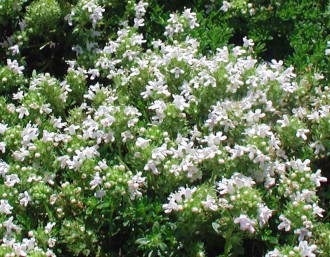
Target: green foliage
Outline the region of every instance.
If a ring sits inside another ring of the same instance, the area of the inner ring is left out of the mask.
[[[8,67],[6,66],[0,66],[0,82],[1,80],[0,89],[0,94],[4,96],[9,96],[14,93],[17,92],[18,86],[26,84],[27,81],[22,74],[18,74],[16,73]]]
[[[30,29],[31,33],[34,34],[41,35],[46,32],[47,33],[52,30],[56,30],[61,17],[61,9],[60,5],[57,0],[36,0],[31,3],[26,9],[25,21],[28,29]]]
[[[329,72],[330,68],[330,3],[305,0],[251,0],[213,1],[203,0],[161,1],[53,0],[0,0],[0,238],[0,256],[53,256],[102,257],[129,256],[232,256],[329,256],[329,184],[324,183],[329,178],[330,110]]]

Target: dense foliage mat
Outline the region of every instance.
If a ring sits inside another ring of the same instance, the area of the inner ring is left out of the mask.
[[[298,256],[303,257],[330,256],[329,180],[330,176],[330,72],[330,3],[326,1],[241,1],[121,1],[1,0],[0,6],[0,256],[64,256],[264,256],[271,257]]]

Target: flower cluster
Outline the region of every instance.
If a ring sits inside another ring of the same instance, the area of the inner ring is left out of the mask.
[[[327,179],[322,175],[317,163],[328,158],[329,146],[330,89],[322,84],[324,76],[318,73],[313,76],[295,74],[294,68],[276,60],[267,63],[258,61],[253,53],[254,41],[244,37],[241,46],[220,46],[214,54],[204,56],[199,52],[200,41],[192,36],[193,30],[199,27],[195,13],[188,9],[170,15],[164,32],[165,39],[148,42],[140,31],[144,26],[147,2],[131,3],[136,17],[122,22],[116,38],[110,38],[102,44],[93,40],[99,35],[96,31],[106,11],[101,2],[80,0],[64,19],[72,27],[88,29],[87,41],[73,47],[77,57],[67,61],[69,67],[65,76],[58,78],[48,73],[35,73],[26,80],[22,60],[8,59],[6,67],[0,67],[0,77],[3,82],[17,85],[15,93],[1,87],[8,97],[0,96],[0,256],[120,256],[137,254],[143,256],[200,256],[209,250],[206,246],[207,236],[214,236],[225,256],[242,254],[242,242],[252,238],[261,242],[267,257],[286,256],[314,256],[318,253],[326,255],[329,249],[326,243],[328,232],[321,219],[325,217],[325,208],[317,191]],[[223,1],[222,12],[234,7],[231,3]],[[184,245],[196,245],[186,250]],[[14,47],[12,53],[19,51]]]

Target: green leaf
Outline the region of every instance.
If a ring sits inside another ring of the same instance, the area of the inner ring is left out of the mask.
[[[95,208],[100,209],[105,209],[111,207],[111,203],[108,201],[106,202],[105,202],[101,204],[100,204]]]
[[[262,240],[265,241],[266,241],[272,244],[278,244],[278,238],[274,237],[275,236],[262,235]]]
[[[214,230],[218,233],[220,233],[219,228],[220,230],[220,225],[218,223],[214,222],[212,222],[212,226]]]
[[[135,243],[142,245],[146,245],[150,243],[150,240],[146,238],[140,238],[136,240]]]
[[[157,222],[155,222],[152,228],[152,232],[155,233],[159,233],[159,223]]]

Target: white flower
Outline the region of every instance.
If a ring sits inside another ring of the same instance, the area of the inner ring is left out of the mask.
[[[125,131],[121,133],[121,137],[123,142],[127,142],[127,140],[132,139],[134,139],[134,135],[129,131]]]
[[[325,50],[325,55],[330,55],[330,41],[327,41],[327,45],[328,49]]]
[[[145,185],[145,183],[146,177],[142,177],[142,172],[139,172],[134,176],[127,182],[128,186],[128,191],[130,192],[130,196],[131,200],[133,200],[142,196],[142,194],[139,190],[141,187]]]
[[[317,248],[318,247],[314,244],[309,246],[307,242],[308,241],[301,241],[299,244],[299,249],[301,256],[306,257],[316,257],[316,255],[312,252],[315,251]]]
[[[103,159],[103,160],[98,162],[98,168],[99,166],[101,170],[105,170],[109,167],[108,166],[105,159]]]
[[[23,198],[20,199],[20,205],[24,206],[25,208],[28,204],[30,200],[31,202],[31,198],[28,192],[26,190],[25,192],[18,195]]]
[[[246,47],[253,47],[254,45],[254,43],[252,39],[247,39],[247,37],[244,37],[243,40],[243,46]]]
[[[67,123],[66,122],[62,122],[62,118],[61,117],[57,118],[56,117],[52,117],[51,121],[53,125],[54,128],[58,128],[61,129],[67,125]]]
[[[303,241],[306,236],[309,237],[313,236],[312,235],[312,233],[306,228],[302,228],[294,230],[294,234],[299,235],[298,240],[299,242]]]
[[[46,257],[56,257],[55,253],[51,250],[49,249],[47,249],[46,253]],[[49,247],[51,247],[50,245]]]
[[[162,123],[165,117],[165,116],[164,112],[167,106],[165,102],[161,100],[157,100],[148,108],[154,111],[155,109],[156,115],[152,117],[152,120],[156,121],[158,123]]]
[[[25,69],[24,66],[19,66],[18,62],[16,61],[18,60],[11,61],[13,60],[7,59],[7,65],[14,73],[19,74],[23,74],[22,70],[23,71]]]
[[[97,190],[94,194],[95,197],[97,198],[101,198],[105,196],[106,194],[106,192],[102,189]]]
[[[220,131],[215,134],[215,136],[212,132],[209,136],[204,136],[204,139],[201,140],[201,142],[206,142],[209,147],[210,145],[210,147],[215,145],[219,145],[221,142],[226,140],[227,138],[227,136],[223,135],[224,134]]]
[[[312,182],[314,182],[317,187],[320,187],[321,186],[321,182],[327,182],[327,178],[326,177],[322,177],[321,175],[321,171],[320,169],[318,170],[314,173],[310,175],[310,178]]]
[[[9,175],[6,175],[5,178],[6,179],[4,183],[5,185],[9,187],[13,187],[15,184],[20,182],[20,180],[17,174],[13,174]]]
[[[102,183],[102,178],[100,176],[99,172],[96,172],[94,176],[92,181],[90,182],[91,188],[92,189],[93,189],[99,185],[103,184]]]
[[[18,231],[20,230],[19,226],[15,225],[13,222],[13,218],[12,216],[7,220],[2,223],[2,225],[6,228],[6,232],[9,236],[12,232],[12,230]],[[6,241],[9,243],[10,246],[11,242]]]
[[[280,215],[279,219],[282,221],[279,225],[278,228],[280,230],[284,229],[286,231],[290,231],[291,227],[291,221],[284,216],[285,215]]]
[[[6,143],[4,142],[0,142],[0,152],[5,153],[6,151]],[[1,165],[0,167],[0,175],[1,173]]]
[[[157,167],[157,165],[159,162],[160,161],[148,160],[147,164],[145,165],[144,170],[147,171],[151,170],[153,173],[154,174],[158,175],[160,173]]]
[[[161,160],[166,160],[164,159],[168,156],[166,155],[172,154],[172,151],[167,149],[167,143],[165,143],[159,147],[153,149],[152,152],[152,159]]]
[[[87,1],[85,5],[81,8],[84,10],[88,9],[86,10],[90,13],[91,13],[89,17],[92,21],[93,25],[94,25],[100,20],[101,20],[103,15],[102,14],[105,10],[105,9],[99,6],[94,2],[96,1]],[[70,17],[71,19],[70,15],[68,18],[67,16],[67,20],[70,22]],[[70,25],[70,23],[68,24]]]
[[[19,47],[17,44],[8,48],[11,52],[12,50],[12,54],[15,55],[19,54],[20,52]]]
[[[275,249],[274,250],[269,252],[264,256],[267,257],[283,257],[283,256],[279,250]]]
[[[144,19],[143,18],[137,19],[139,18],[135,18],[134,21],[134,26],[135,28],[142,27],[146,24],[144,24]]]
[[[13,99],[16,100],[22,100],[24,97],[24,92],[22,91],[18,91],[17,93],[13,93]]]
[[[181,74],[184,74],[184,70],[183,70],[178,67],[176,67],[170,70],[170,72],[175,75],[175,77],[176,79],[180,77]]]
[[[240,56],[245,53],[246,53],[246,50],[245,50],[239,46],[237,46],[233,48],[233,55],[236,57]],[[230,78],[235,79],[235,77],[233,76]],[[239,73],[234,74],[237,75],[239,75]],[[242,82],[238,82],[242,84],[244,83]]]
[[[240,229],[244,231],[250,231],[248,232],[253,233],[255,232],[255,228],[253,227],[257,224],[256,220],[250,219],[247,215],[243,214],[240,215],[240,216],[234,219],[234,223],[236,224],[240,224]]]
[[[314,215],[318,215],[319,217],[323,217],[323,214],[322,214],[325,210],[321,208],[315,203],[313,203],[313,213]]]
[[[266,206],[262,204],[261,204],[258,209],[258,215],[259,213],[258,220],[259,218],[259,223],[261,227],[265,225],[268,221],[268,220],[272,215],[272,211]]]
[[[22,140],[22,144],[23,146],[27,146],[29,142],[34,140],[38,138],[39,132],[38,127],[37,129],[36,125],[31,126],[30,122],[23,130],[21,134]]]
[[[8,200],[2,200],[4,199],[0,200],[0,213],[3,213],[7,215],[13,213],[10,211],[14,208],[8,203]]]
[[[150,141],[151,141],[150,139],[146,139],[139,137],[138,137],[135,144],[137,147],[144,149],[147,147],[148,147]]]
[[[201,203],[205,209],[208,209],[213,211],[217,211],[218,209],[218,204],[217,206],[216,201],[213,196],[212,196],[208,194],[206,200],[207,201],[202,201]]]
[[[321,106],[320,111],[319,109],[320,117],[325,118],[329,117],[330,115],[330,105],[323,105],[325,106]]]
[[[145,9],[148,5],[149,4],[145,2],[141,0],[140,0],[138,4],[136,4],[135,9],[135,17],[137,18],[141,18],[145,15],[146,11],[146,9]]]
[[[19,115],[18,118],[21,119],[25,116],[28,116],[29,114],[29,113],[28,109],[22,106],[17,108],[16,107],[16,112],[20,114]]]
[[[55,246],[57,240],[54,238],[49,238],[47,242],[49,247],[51,247],[51,248]],[[46,256],[49,257],[47,256],[52,256],[56,257],[54,253],[54,255],[48,255],[46,252]],[[48,249],[47,253],[49,251]]]
[[[192,29],[200,26],[199,25],[197,22],[196,13],[193,12],[192,13],[190,8],[183,10],[182,16],[187,19],[188,23],[188,24],[191,30]]]
[[[227,12],[231,6],[231,4],[229,2],[225,1],[223,1],[222,5],[223,6],[219,9],[225,12]]]
[[[49,234],[50,233],[52,229],[56,224],[55,222],[48,222],[44,230],[46,234]]]
[[[76,134],[76,130],[80,128],[80,127],[73,124],[68,127],[63,130],[66,131],[71,135],[75,135]]]
[[[73,26],[72,19],[72,18],[75,14],[76,13],[72,12],[68,14],[64,17],[64,21],[65,19],[67,21],[69,26]]]
[[[307,139],[306,133],[308,133],[311,131],[308,129],[298,129],[296,133],[296,136],[299,138],[301,138],[306,141]]]
[[[168,198],[169,202],[168,204],[164,204],[163,207],[165,213],[169,213],[173,211],[179,211],[183,210],[184,207],[183,204],[188,201],[192,198],[192,196],[197,189],[196,187],[190,188],[188,188],[180,187],[178,191],[178,192],[173,193],[172,192]]]
[[[319,154],[321,150],[322,151],[325,151],[325,147],[323,145],[320,141],[315,141],[315,142],[310,144],[310,147],[315,149],[314,154]]]
[[[6,163],[0,160],[0,175],[4,178],[6,174],[7,173],[8,173],[10,166]]]
[[[97,6],[93,11],[93,12],[90,16],[91,21],[92,20],[94,26],[99,20],[101,20],[103,16],[103,14],[101,13],[105,12],[105,9],[99,6]]]
[[[324,79],[324,75],[319,73],[315,73],[314,76],[313,76],[316,81],[318,81]]]
[[[223,178],[222,181],[217,184],[217,189],[221,195],[225,194],[230,193],[228,194],[233,194],[238,190],[244,187],[251,187],[256,184],[255,183],[251,177],[247,177],[240,173],[234,173],[230,179]]]
[[[16,161],[17,160],[22,162],[26,159],[24,158],[30,155],[30,152],[26,149],[23,147],[18,150],[20,151],[14,151],[13,154],[12,154]]]
[[[0,134],[3,134],[7,129],[8,131],[8,125],[3,123],[0,123]]]
[[[233,160],[244,155],[245,150],[246,152],[246,147],[235,144],[234,148],[233,149],[229,149],[229,153],[231,154],[231,158],[229,159]]]
[[[174,100],[173,101],[173,105],[174,103],[175,107],[181,111],[182,111],[186,108],[190,106],[189,105],[186,101],[183,96],[179,95],[173,95]]]

